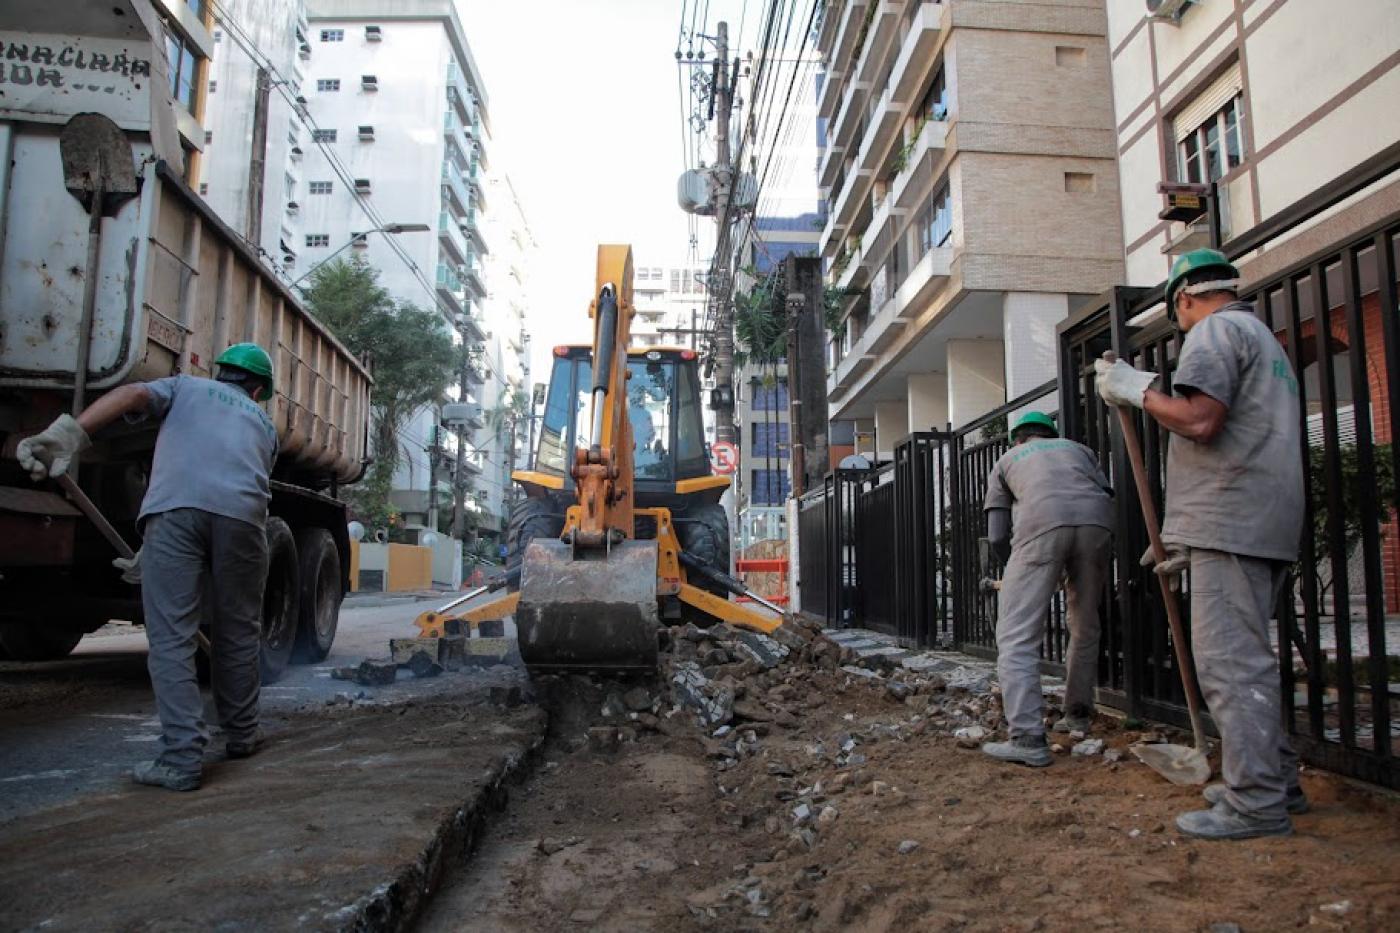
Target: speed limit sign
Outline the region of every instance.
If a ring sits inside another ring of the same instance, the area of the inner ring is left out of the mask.
[[[729,442],[722,441],[711,444],[710,451],[713,467],[716,473],[723,475],[732,475],[738,469],[739,454],[735,445]]]

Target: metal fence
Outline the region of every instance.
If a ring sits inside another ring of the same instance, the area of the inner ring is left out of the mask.
[[[943,432],[916,432],[894,450],[893,470],[893,539],[895,579],[893,588],[895,632],[901,643],[909,647],[951,644],[953,637],[952,614],[952,512],[949,493],[950,436]]]

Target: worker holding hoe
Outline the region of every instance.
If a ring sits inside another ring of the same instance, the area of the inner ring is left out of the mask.
[[[202,619],[207,617],[212,645],[212,687],[216,711],[227,737],[228,758],[252,756],[263,739],[258,727],[260,618],[268,555],[264,529],[270,498],[269,478],[277,450],[276,432],[270,416],[257,404],[271,398],[274,383],[271,357],[254,343],[233,344],[217,358],[216,380],[181,375],[114,388],[75,417],[63,415],[41,433],[20,442],[16,456],[35,481],[65,473],[73,457],[89,446],[92,434],[121,417],[137,422],[151,415],[162,419],[150,479],[138,518],[144,544],[133,559],[114,561],[129,582],[140,582],[149,649],[148,664],[162,727],[161,755],[132,771],[135,782],[184,792],[200,787],[203,750],[208,741],[195,665],[196,641]],[[207,592],[214,604],[203,605]]]
[[[1282,725],[1279,671],[1269,636],[1271,618],[1289,565],[1296,560],[1304,513],[1297,380],[1281,345],[1250,304],[1238,300],[1239,272],[1219,250],[1202,249],[1183,254],[1172,267],[1165,293],[1168,315],[1186,334],[1177,363],[1173,396],[1151,388],[1158,375],[1140,371],[1123,361],[1096,360],[1098,393],[1109,404],[1138,406],[1172,433],[1167,461],[1166,516],[1161,535],[1169,557],[1153,569],[1170,577],[1190,568],[1191,639],[1200,688],[1221,735],[1223,784],[1207,785],[1203,795],[1212,808],[1179,815],[1176,825],[1186,834],[1214,840],[1291,834],[1290,813],[1306,812],[1308,804],[1298,782],[1297,760]]]
[[[1008,728],[1009,741],[984,744],[983,752],[998,759],[1038,767],[1049,766],[1053,759],[1046,739],[1039,662],[1048,605],[1061,580],[1066,578],[1070,637],[1064,716],[1053,727],[1056,732],[1088,731],[1091,725],[1100,633],[1099,605],[1108,564],[1112,521],[1111,490],[1090,448],[1060,437],[1051,416],[1032,411],[1021,417],[1011,431],[1012,448],[998,460],[991,472],[984,502],[990,543],[1007,562],[999,593],[997,626],[998,674]]]

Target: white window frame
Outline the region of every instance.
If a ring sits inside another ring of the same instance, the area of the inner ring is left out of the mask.
[[[316,89],[318,93],[325,92],[339,92],[341,88],[341,83],[340,79],[317,79],[317,85]]]
[[[1247,161],[1248,155],[1245,143],[1243,94],[1236,95],[1177,143],[1179,181],[1206,184],[1219,180]],[[1211,130],[1216,132],[1216,144],[1219,148],[1219,174],[1211,177],[1209,155]],[[1230,152],[1231,136],[1237,149],[1233,161]],[[1234,116],[1233,129],[1230,124],[1230,115]],[[1191,175],[1194,167],[1196,176]]]
[[[310,181],[308,192],[311,195],[329,195],[333,193],[333,182],[329,181]]]
[[[344,41],[344,29],[322,29],[320,32],[320,42],[340,42]]]
[[[318,234],[307,234],[305,237],[305,248],[309,249],[318,248],[329,248],[330,244],[330,239],[329,234],[316,233]]]
[[[319,143],[336,143],[338,134],[336,129],[317,129],[313,131],[313,141]]]

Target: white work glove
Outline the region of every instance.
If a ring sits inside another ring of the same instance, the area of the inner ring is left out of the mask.
[[[1154,550],[1150,543],[1140,560],[1140,566],[1149,567],[1156,573],[1166,578],[1171,592],[1179,592],[1181,588],[1181,575],[1190,565],[1190,549],[1182,545],[1163,543],[1167,556],[1164,561],[1157,562]]]
[[[29,472],[32,480],[38,483],[47,476],[58,477],[66,473],[72,458],[92,444],[88,435],[72,416],[65,414],[60,416],[44,431],[20,441],[16,451],[16,456],[22,468]]]
[[[138,584],[142,583],[141,570],[141,548],[130,558],[117,557],[112,561],[112,565],[122,572],[121,579],[130,584]]]
[[[1096,379],[1095,383],[1098,394],[1107,403],[1113,405],[1129,405],[1139,408],[1143,408],[1145,392],[1157,378],[1157,374],[1144,372],[1121,360],[1111,363],[1101,358],[1095,360]]]

